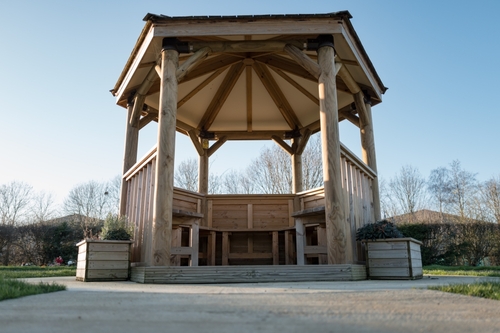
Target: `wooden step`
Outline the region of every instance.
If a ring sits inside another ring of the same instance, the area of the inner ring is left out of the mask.
[[[298,266],[294,265],[274,266],[202,266],[195,267],[189,266],[185,266],[166,267],[162,266],[140,267],[132,267],[131,272],[131,280],[135,282],[144,283],[171,284],[194,284],[217,283],[243,283],[266,282],[289,282],[322,281],[345,281],[366,280],[366,267],[363,265],[347,265],[310,265]]]

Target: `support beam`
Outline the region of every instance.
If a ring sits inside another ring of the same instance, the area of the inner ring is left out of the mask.
[[[320,66],[319,68],[318,64],[311,59],[298,48],[292,44],[288,44],[284,47],[284,51],[301,66],[305,69],[314,77],[318,79],[321,73]]]
[[[303,191],[303,180],[302,157],[302,153],[297,153],[297,148],[303,140],[302,138],[293,138],[292,141],[292,147],[295,147],[294,151],[291,155],[292,169],[292,193],[298,193]]]
[[[357,83],[353,78],[347,69],[346,66],[341,66],[339,70],[338,69],[338,74],[339,76],[346,85],[349,90],[352,94],[356,94],[361,91],[360,87]]]
[[[194,146],[197,151],[199,156],[203,156],[205,155],[205,151],[202,146],[198,137],[194,129],[192,129],[188,131],[188,135],[192,142]]]
[[[178,110],[179,108],[193,97],[206,86],[216,78],[223,72],[224,72],[226,68],[223,68],[216,71],[196,87],[179,101],[177,106]]]
[[[211,51],[209,47],[205,47],[203,48],[202,48],[197,51],[178,68],[176,74],[178,82],[182,81],[183,78],[201,62],[206,59],[206,58]]]
[[[287,99],[277,83],[274,79],[271,73],[268,68],[256,62],[253,67],[267,91],[272,98],[275,104],[290,128],[292,129],[299,128],[303,128],[297,116],[293,110]]]
[[[209,157],[207,153],[203,153],[205,154],[199,156],[198,175],[198,192],[202,194],[208,194],[209,174]]]
[[[322,72],[319,78],[320,116],[322,150],[323,170],[325,197],[325,213],[328,249],[327,250],[329,264],[345,264],[347,243],[344,218],[340,160],[341,153],[339,136],[338,117],[338,105],[336,91],[336,68],[334,58],[333,37],[329,35],[325,35],[318,49],[318,61]]]
[[[339,110],[339,121],[346,119],[359,128],[360,127],[359,118],[355,115],[350,112],[353,111],[353,107],[350,105],[347,106]]]
[[[125,145],[123,162],[122,175],[123,175],[135,164],[137,160],[138,144],[139,130],[138,126],[133,126],[129,120],[132,116],[135,104],[132,102],[128,104],[127,120],[126,124]],[[120,194],[120,206],[119,210],[120,216],[125,216],[126,214],[127,201],[128,185],[125,179],[122,178]],[[133,123],[136,123],[135,118]]]
[[[276,143],[286,152],[291,155],[293,154],[293,151],[291,147],[283,140],[278,136],[274,135],[272,136],[272,140]]]
[[[303,132],[299,142],[298,141],[297,147],[295,151],[295,153],[301,155],[303,152],[309,140],[312,133],[310,129],[306,128]]]
[[[317,105],[319,106],[319,99],[315,96],[312,94],[301,85],[288,75],[281,70],[276,68],[272,68],[274,72],[275,72],[279,75],[289,83],[303,94],[313,102]]]
[[[368,96],[367,99],[361,91],[354,95],[355,102],[359,117],[362,152],[362,159],[373,171],[377,172],[377,168],[374,133],[370,100]],[[378,176],[373,179],[372,186],[374,211],[376,220],[381,220],[380,196],[379,191]]]
[[[208,130],[212,124],[233,88],[241,74],[244,68],[244,64],[240,62],[240,63],[233,65],[227,74],[216,93],[202,118],[199,124],[198,128]]]
[[[222,136],[208,149],[207,153],[208,157],[209,157],[217,151],[228,139],[228,137],[226,136]]]
[[[162,64],[161,69],[160,110],[159,111],[158,130],[157,159],[155,177],[155,186],[153,208],[153,265],[158,266],[170,266],[171,245],[172,233],[172,219],[173,197],[175,143],[178,83],[176,77],[176,73],[178,66],[178,51],[166,44],[161,53]]]
[[[189,42],[189,50],[196,51],[208,47],[215,53],[224,53],[269,52],[281,52],[288,45],[298,48],[304,48],[307,40],[303,39],[304,40],[287,40],[283,41],[271,40],[263,40],[255,41],[251,40],[239,41],[231,41]]]
[[[247,122],[247,130],[248,132],[252,132],[253,120],[252,121],[253,110],[252,101],[253,103],[252,96],[253,91],[252,82],[252,73],[253,71],[251,66],[254,62],[254,60],[252,59],[245,59],[244,63],[246,64],[246,100]]]

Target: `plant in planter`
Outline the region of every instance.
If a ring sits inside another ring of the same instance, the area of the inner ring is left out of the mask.
[[[78,248],[78,258],[76,279],[80,281],[104,281],[125,280],[129,279],[130,251],[131,240],[133,233],[133,229],[127,225],[127,221],[125,217],[119,217],[115,215],[108,215],[101,231],[99,240],[90,239],[86,239],[77,244]]]
[[[423,274],[421,256],[420,250],[421,242],[412,238],[406,238],[397,228],[394,224],[387,220],[383,220],[375,223],[368,224],[358,229],[356,233],[356,240],[363,242],[365,244],[366,260],[368,275],[371,279],[415,279],[422,278]]]
[[[100,240],[131,240],[133,237],[133,227],[129,226],[128,225],[126,216],[120,216],[109,214],[105,220],[99,236]]]

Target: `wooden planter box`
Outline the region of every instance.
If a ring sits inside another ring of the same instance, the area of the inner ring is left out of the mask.
[[[130,246],[132,241],[93,240],[86,239],[77,244],[78,248],[78,255],[76,279],[79,281],[89,282],[94,281],[108,281],[129,280],[130,254]]]
[[[421,279],[423,276],[421,253],[420,247],[422,244],[421,242],[412,238],[395,238],[393,239],[371,240],[365,240],[366,259],[367,273],[369,279]]]

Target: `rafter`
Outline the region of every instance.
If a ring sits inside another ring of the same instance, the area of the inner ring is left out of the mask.
[[[197,135],[195,130],[193,128],[191,131],[190,129],[187,133],[193,144],[199,155],[199,156],[203,156],[205,155],[205,151],[202,146]]]
[[[295,75],[309,80],[317,83],[317,79],[306,70],[294,61],[290,59],[281,56],[275,55],[264,55],[253,58],[258,62],[265,64],[274,68],[280,69],[284,71]]]
[[[317,105],[319,105],[319,99],[308,91],[302,86],[298,83],[292,78],[280,69],[274,68],[270,68],[279,75],[294,87],[302,93]]]
[[[212,100],[201,120],[197,128],[208,130],[212,124],[222,107],[244,69],[244,65],[241,61],[231,67],[225,77],[218,90]]]
[[[222,69],[217,70],[201,83],[185,96],[178,102],[177,107],[178,109],[184,104],[187,102],[200,91],[216,78],[227,69],[223,68],[220,68]]]
[[[339,122],[343,120],[344,119],[346,119],[358,127],[360,126],[359,118],[351,112],[354,110],[352,106],[350,105],[347,106],[342,108],[338,110],[339,116]]]
[[[181,65],[179,67],[176,72],[176,76],[178,81],[181,82],[184,77],[204,60],[208,56],[211,51],[210,48],[206,47],[197,51]]]
[[[268,92],[272,98],[283,117],[291,129],[297,128],[301,128],[302,126],[299,120],[285,96],[269,70],[268,68],[258,63],[254,63],[253,67]]]
[[[272,140],[276,143],[286,152],[291,155],[293,154],[293,149],[280,137],[275,135],[273,135],[272,138]]]
[[[207,74],[222,68],[226,68],[236,63],[237,62],[242,60],[241,58],[230,55],[223,54],[206,59],[206,60],[194,69],[183,78],[182,82],[186,82],[199,77]]]
[[[222,136],[209,148],[207,152],[208,156],[209,157],[217,151],[228,139],[228,137],[226,136]]]
[[[254,61],[251,59],[249,59],[245,62],[243,62],[247,65],[246,68],[246,103],[247,125],[247,130],[248,132],[252,132],[252,127],[253,123],[252,116],[253,111],[252,108],[252,69],[251,65]],[[250,62],[249,60],[251,60],[251,64]]]
[[[311,59],[298,48],[294,45],[288,44],[284,47],[284,51],[294,60],[302,67],[308,71],[311,75],[318,79],[321,73],[321,70],[318,64]]]

